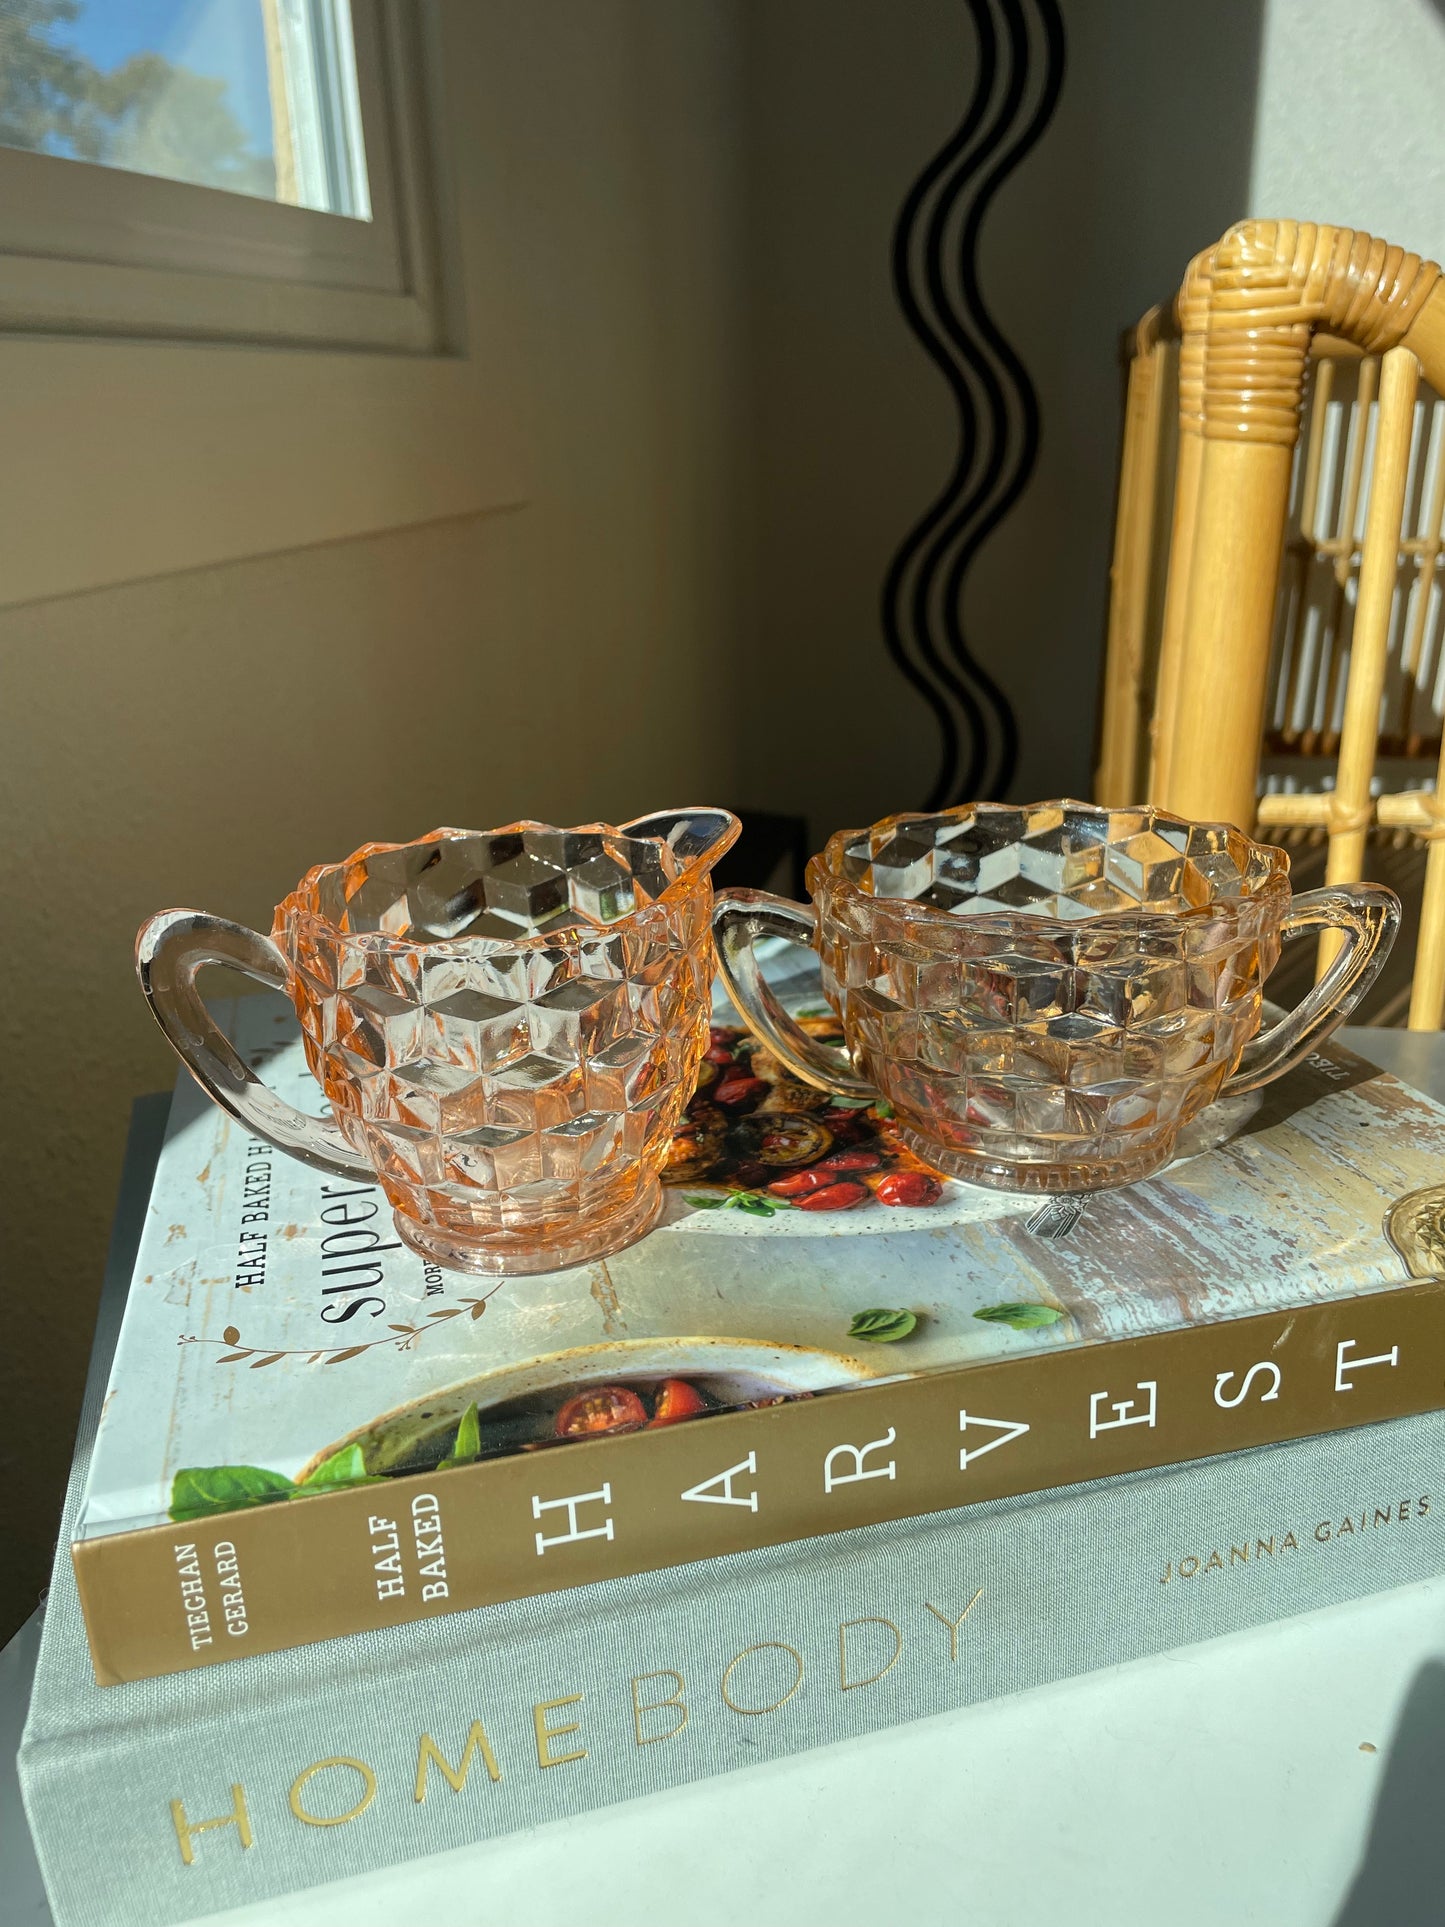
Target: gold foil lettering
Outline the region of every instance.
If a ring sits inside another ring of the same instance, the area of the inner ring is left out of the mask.
[[[243,1850],[252,1847],[253,1838],[243,1785],[233,1784],[231,1788],[233,1803],[231,1814],[194,1822],[189,1821],[183,1804],[178,1798],[170,1801],[170,1809],[183,1863],[188,1866],[194,1864],[193,1838],[204,1832],[234,1825],[237,1829]]]
[[[290,1808],[294,1816],[308,1826],[329,1827],[348,1823],[367,1809],[374,1798],[377,1790],[376,1775],[367,1763],[345,1756],[336,1756],[316,1762],[302,1772],[292,1784],[288,1797]],[[301,1804],[301,1793],[315,1775],[331,1768],[349,1768],[361,1776],[364,1788],[361,1797],[351,1809],[334,1816],[316,1816]]]
[[[554,1710],[580,1703],[584,1697],[581,1693],[534,1706],[534,1723],[539,1767],[548,1768],[587,1758],[586,1748],[560,1755],[551,1754],[549,1741],[580,1731],[578,1723],[554,1727],[547,1725],[546,1715]]]
[[[982,1596],[982,1590],[980,1586],[956,1620],[950,1620],[945,1613],[930,1603],[925,1601],[926,1610],[948,1628],[950,1636],[950,1663],[957,1663],[957,1639],[958,1629]]]
[[[672,1668],[635,1677],[631,1680],[635,1737],[637,1746],[654,1743],[674,1737],[687,1726],[689,1715],[688,1709],[681,1696],[684,1690],[684,1678]],[[674,1707],[680,1710],[682,1717],[664,1732],[644,1734],[642,1730],[642,1714],[660,1710],[667,1707]],[[660,1701],[643,1703],[639,1696],[639,1687],[647,1682],[669,1679],[675,1682],[675,1689],[671,1695]]]
[[[839,1630],[839,1673],[841,1690],[846,1691],[870,1685],[882,1679],[897,1662],[901,1655],[903,1639],[900,1631],[890,1619],[877,1616],[866,1616],[841,1624]],[[866,1678],[852,1679],[848,1678],[848,1661],[847,1634],[850,1629],[865,1625],[885,1626],[892,1632],[895,1641],[893,1654],[879,1670]]]
[[[802,1656],[790,1645],[784,1642],[766,1641],[746,1648],[730,1661],[722,1676],[721,1695],[725,1702],[733,1711],[749,1716],[766,1714],[777,1710],[791,1699],[803,1682],[805,1668]],[[765,1650],[776,1650],[788,1653],[794,1661],[796,1672],[792,1686],[776,1700],[762,1706],[743,1706],[733,1699],[729,1692],[729,1682],[736,1667],[750,1655]]]
[[[471,1725],[459,1765],[454,1771],[430,1735],[425,1733],[420,1736],[414,1798],[416,1804],[425,1801],[429,1764],[435,1763],[456,1794],[464,1790],[474,1755],[480,1753],[492,1782],[497,1784],[503,1775],[481,1721],[476,1719]]]

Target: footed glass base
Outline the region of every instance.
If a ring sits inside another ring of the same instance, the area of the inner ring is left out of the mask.
[[[663,1194],[660,1180],[654,1175],[644,1182],[629,1205],[610,1213],[599,1214],[553,1233],[531,1227],[512,1235],[469,1235],[461,1230],[424,1225],[395,1211],[394,1221],[401,1240],[421,1257],[447,1269],[491,1277],[525,1276],[556,1271],[602,1259],[639,1240],[651,1227],[662,1210]]]
[[[899,1121],[897,1134],[918,1157],[950,1177],[991,1188],[1025,1194],[1089,1193],[1134,1183],[1152,1175],[1170,1162],[1176,1153],[1177,1131],[1153,1134],[1132,1154],[1101,1159],[1062,1160],[1055,1162],[1010,1162],[984,1152],[962,1152],[945,1147]]]

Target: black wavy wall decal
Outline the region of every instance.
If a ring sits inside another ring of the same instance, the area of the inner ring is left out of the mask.
[[[962,604],[968,571],[982,543],[1019,498],[1033,471],[1039,448],[1039,403],[1026,369],[990,314],[979,283],[977,253],[984,218],[999,188],[1040,138],[1058,103],[1066,50],[1057,0],[967,0],[976,40],[976,82],[959,124],[910,189],[894,226],[892,282],[906,321],[949,385],[958,418],[957,456],[943,489],[904,538],[885,576],[880,605],[884,639],[890,658],[932,711],[940,737],[939,770],[922,807],[1006,794],[1017,762],[1018,723],[1006,694],[973,655],[964,626]]]

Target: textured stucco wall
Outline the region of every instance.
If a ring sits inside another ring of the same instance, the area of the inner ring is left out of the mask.
[[[1437,0],[1267,0],[1248,208],[1252,214],[1319,221],[1364,229],[1441,262],[1445,258],[1445,10]]]

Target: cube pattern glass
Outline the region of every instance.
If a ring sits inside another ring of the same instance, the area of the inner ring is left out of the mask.
[[[890,1103],[916,1150],[947,1171],[1015,1189],[1070,1190],[1131,1181],[1168,1161],[1179,1128],[1216,1097],[1260,1023],[1263,983],[1276,962],[1291,896],[1285,852],[1255,844],[1231,826],[1193,824],[1156,809],[1109,810],[1064,801],[1025,809],[981,804],[936,815],[892,817],[865,832],[840,832],[808,868],[826,992],[840,1014],[858,1066]]]
[[[629,1241],[659,1208],[658,1170],[707,1044],[711,967],[709,863],[685,864],[665,842],[597,827],[569,832],[526,821],[486,835],[443,829],[406,846],[368,845],[343,864],[314,868],[278,909],[272,935],[288,963],[308,1059],[348,1141],[376,1170],[408,1244],[445,1264],[505,1271],[552,1269]]]

